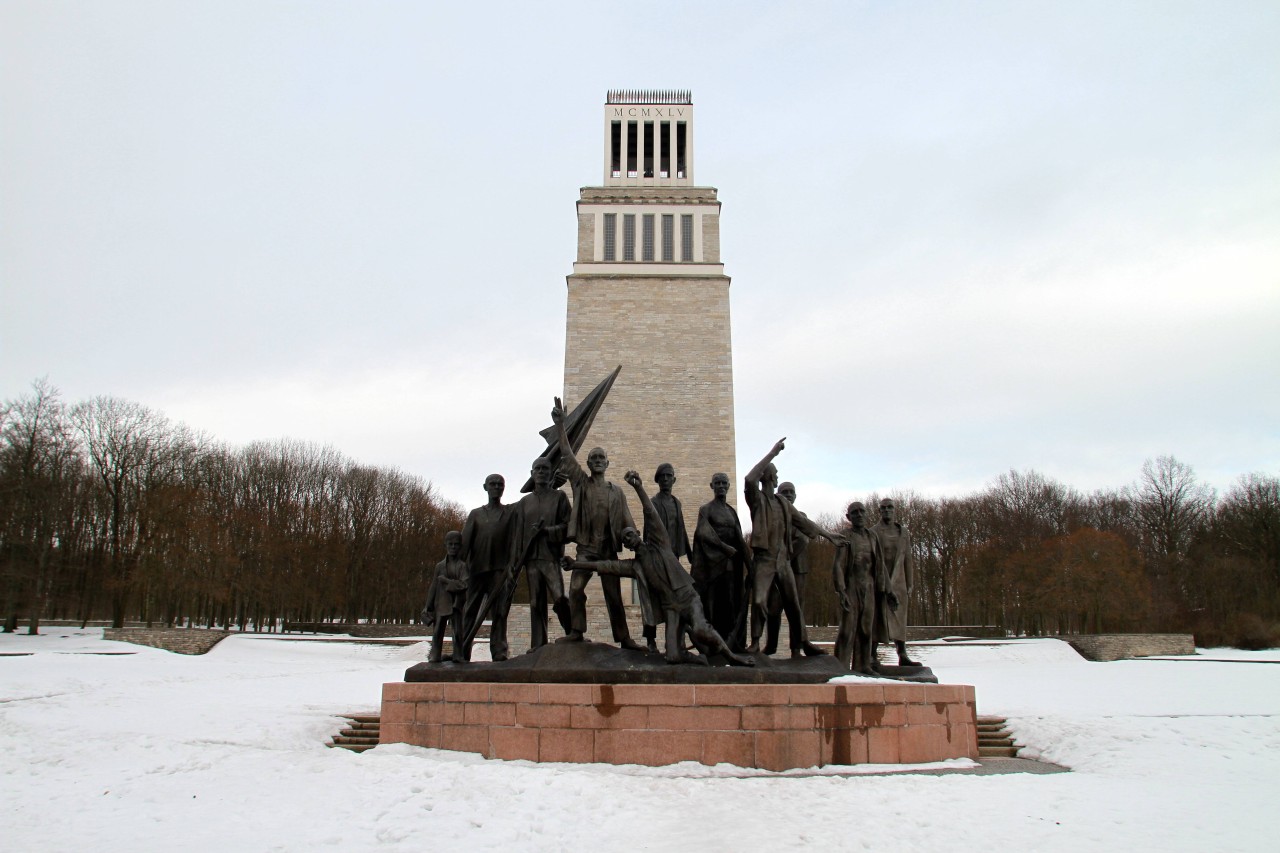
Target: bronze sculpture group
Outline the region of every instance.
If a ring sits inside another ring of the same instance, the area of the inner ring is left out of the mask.
[[[453,662],[469,662],[474,639],[484,619],[490,618],[490,650],[494,662],[508,659],[507,618],[519,574],[526,572],[530,599],[530,652],[549,642],[548,607],[557,616],[564,636],[557,642],[580,642],[586,638],[586,587],[593,573],[600,576],[614,641],[624,649],[656,653],[657,625],[665,625],[665,657],[668,662],[753,666],[763,643],[766,655],[776,650],[782,612],[787,615],[792,658],[825,654],[808,640],[803,612],[808,542],[823,537],[837,546],[832,576],[842,613],[835,653],[845,668],[867,676],[877,674],[876,649],[880,642],[894,642],[901,667],[918,665],[907,657],[905,607],[912,584],[911,546],[907,529],[896,521],[893,501],[881,501],[879,524],[867,528],[865,507],[857,501],[848,506],[848,531],[827,531],[794,507],[795,486],[779,482],[774,460],[786,447],[782,439],[746,474],[744,493],[753,528],[749,541],[727,496],[731,486],[727,474],[715,473],[710,484],[713,498],[700,507],[691,542],[679,500],[672,492],[677,472],[666,462],[655,471],[656,495],[647,495],[638,472],[628,471],[624,478],[643,506],[643,530],[635,526],[622,488],[604,478],[610,462],[604,448],[590,449],[585,470],[579,462],[558,397],[553,408],[548,452],[533,461],[529,491],[517,504],[502,504],[505,478],[493,473],[483,483],[489,502],[471,511],[462,531],[447,534],[445,559],[438,564],[422,620],[434,628],[430,662],[439,662],[447,624],[453,625]],[[632,578],[638,590],[645,645],[630,637],[619,578]],[[573,501],[557,487],[557,475],[571,486]],[[565,557],[568,542],[576,543],[576,557]],[[562,573],[570,574],[567,593]],[[699,654],[689,654],[686,639]]]

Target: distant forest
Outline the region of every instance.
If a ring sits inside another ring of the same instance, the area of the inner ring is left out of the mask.
[[[102,396],[68,406],[46,381],[37,381],[28,394],[0,404],[0,614],[7,632],[51,618],[273,630],[283,621],[413,621],[430,569],[443,555],[443,536],[466,518],[462,507],[441,497],[431,483],[396,470],[359,465],[330,448],[297,441],[266,442],[231,449],[138,403]],[[1262,473],[1243,474],[1222,496],[1197,481],[1193,469],[1171,456],[1145,462],[1135,482],[1124,489],[1086,494],[1032,471],[1003,473],[981,492],[953,499],[893,492],[901,520],[910,528],[916,566],[909,621],[922,625],[998,625],[1015,634],[1040,635],[1085,632],[1194,632],[1199,645],[1271,646],[1280,644],[1280,478]],[[836,600],[830,579],[831,546],[819,540],[811,545],[806,614],[811,625],[837,622]],[[843,518],[818,517],[826,527],[842,527]],[[872,521],[880,496],[865,499]]]
[[[116,627],[131,619],[159,625],[201,625],[272,630],[282,621],[411,621],[420,609],[428,569],[442,556],[444,534],[465,520],[461,508],[441,498],[430,483],[395,470],[358,465],[330,448],[294,441],[255,443],[239,449],[227,448],[137,403],[101,396],[68,407],[46,382],[36,382],[30,394],[0,405],[0,603],[7,631],[45,619],[110,619]]]

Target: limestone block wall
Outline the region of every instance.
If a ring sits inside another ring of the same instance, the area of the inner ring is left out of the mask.
[[[579,222],[578,235],[577,258],[579,262],[592,262],[595,243],[595,216],[590,213],[578,213]]]
[[[226,631],[184,628],[178,629],[163,629],[129,628],[118,629],[106,628],[104,632],[104,640],[119,641],[156,648],[182,654],[197,655],[206,653],[215,645],[231,633]]]
[[[1193,635],[1189,634],[1096,634],[1092,635],[1073,635],[1061,637],[1084,657],[1091,661],[1115,661],[1155,655],[1191,655],[1195,652]]]
[[[720,263],[720,252],[719,214],[704,214],[702,224],[703,261],[709,263]]]
[[[620,484],[628,468],[639,470],[651,494],[656,488],[651,479],[659,463],[670,462],[676,468],[677,480],[674,491],[683,503],[691,537],[699,505],[711,499],[710,480],[714,472],[727,472],[733,484],[729,499],[736,504],[742,488],[736,472],[732,359],[728,276],[677,277],[592,275],[569,275],[564,400],[570,409],[620,363],[622,370],[589,435],[580,460],[585,462],[585,451],[596,445],[606,448],[610,457],[609,478]],[[640,508],[629,488],[624,485],[635,521],[640,522]]]

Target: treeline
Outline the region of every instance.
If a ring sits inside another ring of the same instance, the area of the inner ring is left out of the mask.
[[[459,506],[442,499],[429,482],[392,470],[357,465],[330,448],[290,440],[229,448],[136,403],[105,396],[68,406],[47,382],[36,382],[31,393],[0,404],[0,617],[8,631],[46,619],[131,621],[272,629],[282,621],[412,621],[447,531],[460,528],[465,515]],[[1280,644],[1280,478],[1262,473],[1244,475],[1221,496],[1197,480],[1191,467],[1169,456],[1146,462],[1135,483],[1123,489],[1086,494],[1032,471],[1003,474],[980,492],[956,499],[893,493],[899,517],[911,531],[916,566],[909,621],[922,625],[995,625],[1017,634],[1150,631],[1193,632],[1201,645],[1273,646]],[[811,624],[835,624],[839,614],[830,578],[831,547],[821,540],[811,545],[806,614]],[[845,526],[844,518],[818,517],[829,529]],[[873,522],[880,495],[864,498]]]
[[[909,493],[891,495],[911,533],[916,569],[909,619],[919,625],[996,625],[1018,635],[1108,632],[1192,632],[1200,644],[1262,648],[1280,645],[1280,478],[1258,473],[1244,475],[1221,496],[1197,480],[1191,467],[1170,456],[1146,461],[1136,482],[1122,489],[1084,494],[1035,472],[1008,472],[979,493],[959,498],[930,499]],[[812,623],[834,622],[837,610],[829,578],[831,547],[821,540],[810,547],[815,575],[809,583],[807,612]],[[870,524],[875,519],[880,495],[866,499]],[[843,518],[818,518],[827,527],[845,526]]]
[[[140,404],[105,396],[67,406],[49,383],[38,381],[31,393],[0,405],[0,612],[7,632],[26,622],[34,632],[41,619],[139,621],[159,625],[201,625],[272,630],[282,621],[413,621],[429,570],[443,553],[443,535],[463,521],[461,508],[442,499],[430,483],[398,471],[358,465],[330,448],[288,440],[230,449]]]

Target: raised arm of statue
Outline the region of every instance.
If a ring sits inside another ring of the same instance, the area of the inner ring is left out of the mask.
[[[559,397],[554,397],[555,401],[551,414],[556,429],[560,452],[559,470],[567,477],[570,482],[578,483],[580,479],[587,476],[575,454],[564,424],[563,404]]]
[[[644,489],[642,481],[637,471],[630,470],[624,475],[624,479],[636,492],[642,505],[644,525],[643,538],[651,544],[660,547],[670,547],[670,540],[664,524],[659,514]]]
[[[752,489],[757,488],[761,480],[767,467],[772,461],[785,447],[785,437],[778,440],[768,454],[755,465],[747,474],[745,478],[745,483]]]

